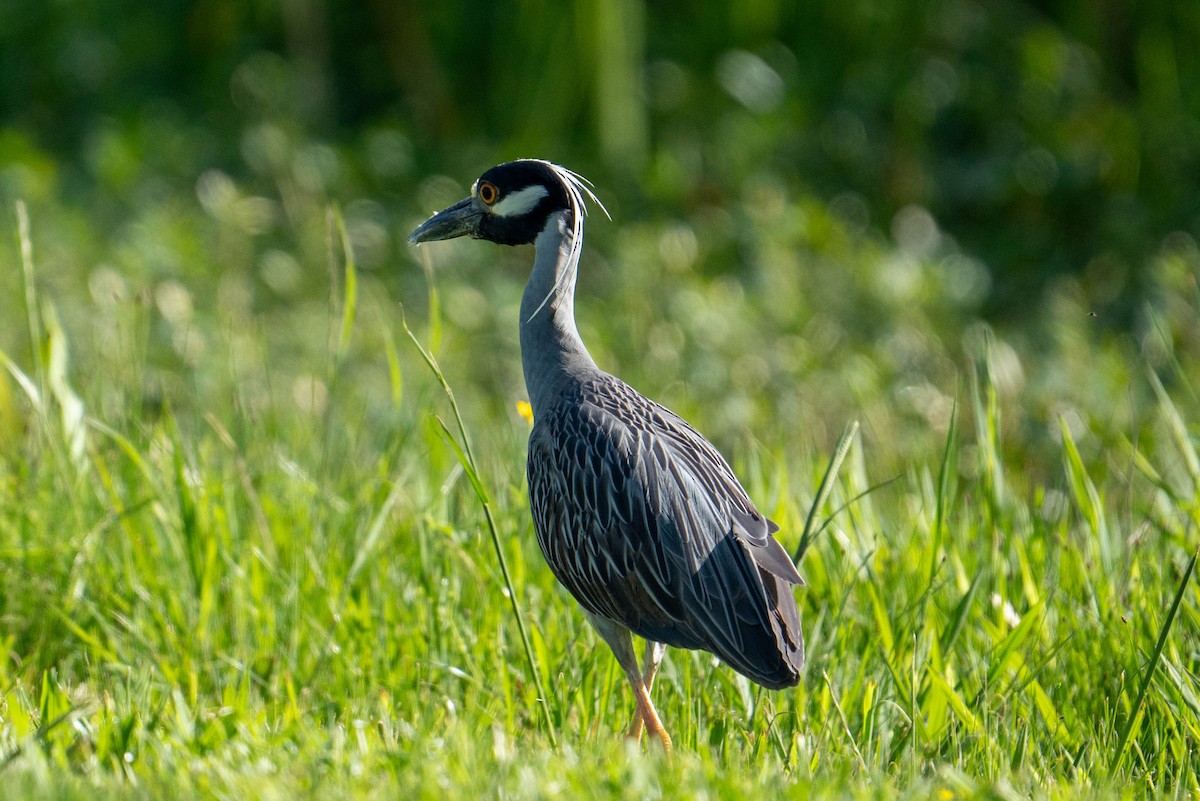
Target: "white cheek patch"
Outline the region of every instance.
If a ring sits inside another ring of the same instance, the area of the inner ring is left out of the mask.
[[[503,217],[515,217],[528,213],[545,197],[550,193],[543,185],[534,184],[510,194],[490,208],[491,213]]]

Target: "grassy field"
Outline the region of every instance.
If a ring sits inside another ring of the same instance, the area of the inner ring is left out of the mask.
[[[800,600],[809,657],[799,688],[764,693],[701,653],[670,652],[654,696],[677,747],[673,758],[622,740],[633,700],[615,661],[544,565],[533,538],[524,485],[524,438],[515,309],[530,253],[463,241],[414,253],[397,246],[420,212],[381,221],[374,207],[288,209],[295,237],[263,246],[255,223],[278,211],[217,175],[203,176],[193,198],[111,226],[49,201],[4,213],[0,287],[7,321],[0,391],[0,777],[4,798],[809,798],[973,798],[1196,795],[1200,728],[1200,607],[1193,574],[1200,507],[1197,376],[1200,250],[1182,234],[1152,253],[1154,290],[1135,334],[1116,332],[1092,315],[1082,288],[1065,281],[1029,319],[994,330],[974,318],[986,275],[916,210],[885,239],[766,179],[725,206],[670,219],[593,218],[581,275],[581,330],[600,363],[692,419],[721,446],[791,551],[809,530]],[[464,177],[426,182],[418,203],[431,209],[461,194]],[[458,408],[419,349],[440,363]],[[846,457],[817,495],[842,441]]]

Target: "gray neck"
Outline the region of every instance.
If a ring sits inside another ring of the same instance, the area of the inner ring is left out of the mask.
[[[574,299],[578,253],[572,259],[571,252],[574,238],[565,213],[558,212],[550,215],[545,227],[535,242],[535,262],[521,302],[520,341],[525,380],[534,414],[550,405],[557,396],[597,368],[580,339],[574,317]]]

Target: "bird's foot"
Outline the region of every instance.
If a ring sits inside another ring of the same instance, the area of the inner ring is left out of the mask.
[[[655,714],[648,726],[640,709],[638,709],[626,734],[626,738],[633,741],[640,741],[643,731],[647,732],[650,737],[658,739],[667,755],[671,754],[673,750],[673,744],[670,737]]]

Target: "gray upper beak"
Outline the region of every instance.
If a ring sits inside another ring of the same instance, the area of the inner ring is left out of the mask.
[[[410,244],[449,239],[465,235],[473,234],[483,213],[477,206],[473,197],[468,197],[433,215],[410,234],[408,240]]]

